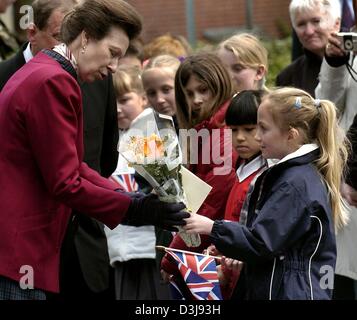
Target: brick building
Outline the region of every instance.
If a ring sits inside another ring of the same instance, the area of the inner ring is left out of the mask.
[[[169,32],[175,35],[182,35],[188,37],[186,15],[186,10],[187,0],[127,0],[143,15],[144,25],[143,37],[144,41],[148,41],[154,37],[164,33]],[[204,39],[210,32],[218,31],[223,28],[230,29],[244,28],[246,24],[246,0],[191,0],[194,4],[194,11],[196,34],[196,39]],[[253,11],[252,19],[255,28],[265,35],[276,38],[281,35],[279,25],[289,26],[289,17],[288,8],[290,0],[250,0]]]
[[[199,40],[205,39],[211,34],[244,28],[246,25],[246,0],[126,0],[130,3],[140,12],[143,17],[144,22],[143,39],[145,42],[150,40],[156,36],[169,32],[174,35],[182,35],[188,38],[186,13],[187,3],[192,1],[194,9],[195,37]],[[290,26],[288,10],[289,0],[249,0],[253,11],[252,20],[255,29],[265,35],[276,38],[281,35],[280,25]],[[15,26],[18,33],[22,31],[18,27],[16,22],[19,18],[19,9],[22,4],[31,4],[32,0],[18,0],[15,4],[15,24],[12,24],[13,16],[12,10],[8,10],[6,14],[9,28]]]

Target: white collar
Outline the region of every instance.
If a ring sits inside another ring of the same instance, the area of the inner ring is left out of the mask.
[[[276,163],[274,163],[274,165],[279,164],[283,162],[285,162],[291,159],[299,157],[307,154],[319,148],[319,146],[318,145],[313,143],[314,144],[306,144],[302,145],[299,149],[289,154],[280,160]],[[270,162],[268,164],[270,168],[273,165],[272,162]]]
[[[26,47],[27,48],[23,51],[23,55],[26,63],[28,63],[33,57],[32,51],[31,50],[31,46],[30,42],[29,42]]]
[[[251,161],[250,162],[246,164],[245,161],[241,163],[236,172],[236,174],[240,183],[250,176],[252,174],[260,169],[266,165],[266,162],[264,158],[260,155],[259,155]]]

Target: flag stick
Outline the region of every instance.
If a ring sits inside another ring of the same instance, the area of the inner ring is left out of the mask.
[[[214,256],[206,254],[202,254],[194,252],[187,251],[178,249],[170,248],[162,246],[156,246],[156,250],[157,249],[164,251],[168,251],[166,250],[177,252],[185,253],[189,254],[193,254],[206,257],[211,257],[215,259],[220,261],[221,259],[221,257],[219,256]]]

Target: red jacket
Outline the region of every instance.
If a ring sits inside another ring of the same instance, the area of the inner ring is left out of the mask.
[[[212,187],[212,189],[205,201],[197,213],[206,216],[213,220],[223,219],[228,196],[235,180],[235,172],[234,168],[237,160],[237,155],[232,145],[231,135],[224,135],[224,132],[227,127],[223,126],[226,111],[230,101],[227,101],[209,120],[205,120],[194,128],[198,131],[207,128],[210,134],[208,138],[199,140],[198,151],[198,164],[190,165],[190,171],[192,172]],[[210,245],[208,236],[201,236],[201,245],[195,248],[186,246],[184,242],[179,235],[175,235],[169,247],[192,251],[201,252]],[[178,271],[176,266],[166,254],[162,261],[162,268],[170,274],[174,274]],[[217,175],[216,169],[223,166],[217,160],[217,155],[226,167],[225,174],[221,175]],[[209,157],[209,163],[204,163],[203,158],[208,155]],[[218,130],[219,134],[213,134],[213,129]],[[219,153],[216,147],[219,146]]]
[[[54,60],[40,53],[20,69],[8,82],[0,94],[0,135],[2,140],[0,151],[0,236],[0,275],[10,278],[17,281],[24,275],[20,273],[20,268],[25,265],[32,266],[34,273],[34,288],[55,292],[59,292],[59,258],[61,244],[72,209],[85,213],[113,228],[121,221],[127,210],[131,199],[114,191],[116,187],[82,162],[83,152],[83,139],[82,106],[80,89],[75,79]]]
[[[241,182],[236,178],[235,182],[232,188],[228,197],[226,206],[225,210],[224,219],[226,220],[238,222],[239,221],[240,213],[248,191],[251,182],[256,175],[256,171],[253,174],[243,181]]]
[[[241,211],[248,191],[251,183],[254,179],[258,173],[262,172],[262,170],[266,168],[266,163],[260,155],[257,156],[247,164],[243,159],[238,160],[238,168],[236,172],[236,177],[235,182],[232,188],[228,197],[225,212],[224,219],[238,222],[240,217]]]

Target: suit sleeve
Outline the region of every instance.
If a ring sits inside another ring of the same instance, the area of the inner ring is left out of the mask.
[[[255,262],[261,260],[270,259],[282,252],[300,238],[303,234],[307,232],[310,226],[310,220],[309,211],[297,189],[285,182],[263,206],[259,212],[257,217],[250,228],[235,222],[222,221],[215,221],[211,234],[212,241],[220,252],[229,257],[248,262]]]
[[[319,77],[319,83],[315,90],[315,94],[316,98],[322,99],[326,99],[332,101],[340,111],[342,113],[344,112],[346,100],[346,90],[349,86],[349,80],[350,76],[347,69],[344,65],[337,67],[330,66],[324,57],[321,67]]]
[[[119,135],[117,115],[117,110],[116,99],[113,86],[112,77],[110,74],[107,79],[108,83],[108,89],[107,106],[105,115],[105,119],[103,137],[101,157],[100,161],[101,172],[103,176],[108,177],[115,171],[117,165],[118,157],[117,144],[118,146]]]
[[[94,184],[100,187],[110,190],[114,190],[119,189],[117,185],[114,183],[108,178],[104,178],[96,171],[90,168],[86,163],[82,162],[79,169],[79,174],[84,178],[85,178],[90,181]]]
[[[88,167],[80,162],[76,144],[81,143],[81,115],[80,90],[75,81],[64,75],[58,75],[57,77],[46,80],[38,90],[37,100],[39,104],[30,103],[27,111],[26,126],[30,145],[42,176],[50,194],[69,207],[78,211],[83,212],[107,225],[112,228],[121,222],[131,202],[130,198],[114,191],[115,187],[112,188],[106,179],[101,177]]]

